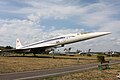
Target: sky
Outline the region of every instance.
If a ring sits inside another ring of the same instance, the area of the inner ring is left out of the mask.
[[[70,47],[75,50],[77,49],[82,50],[86,50],[90,49],[93,51],[110,51],[108,50],[120,51],[120,0],[0,0],[0,46],[5,46],[9,45],[15,47],[15,42],[17,37],[18,38],[20,39],[23,45],[34,42],[42,40],[44,40],[58,36],[66,34],[82,32],[101,32],[103,31],[112,32],[112,34],[108,35],[98,38],[86,41],[75,43],[65,46],[66,47]]]

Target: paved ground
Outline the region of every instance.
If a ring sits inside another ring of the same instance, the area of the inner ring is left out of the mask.
[[[0,80],[16,80],[31,79],[43,77],[52,76],[63,75],[67,73],[81,71],[89,69],[97,68],[98,63],[91,63],[93,64],[79,65],[68,67],[61,68],[51,69],[44,70],[34,71],[22,72],[12,73],[0,74]],[[120,63],[120,61],[110,61],[110,65],[113,64],[115,64]]]

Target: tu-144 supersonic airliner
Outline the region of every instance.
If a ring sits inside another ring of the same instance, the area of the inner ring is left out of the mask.
[[[51,51],[49,50],[53,48],[64,47],[64,45],[77,42],[86,40],[102,36],[110,34],[112,32],[94,32],[90,33],[77,33],[65,35],[61,36],[46,40],[41,41],[26,45],[23,46],[18,38],[16,41],[16,49],[6,50],[4,51],[12,51],[17,52],[32,53],[34,54],[39,53],[43,53],[49,51]]]

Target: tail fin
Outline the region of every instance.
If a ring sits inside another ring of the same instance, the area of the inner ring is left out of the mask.
[[[16,39],[16,49],[20,49],[22,46],[22,45],[19,39]]]

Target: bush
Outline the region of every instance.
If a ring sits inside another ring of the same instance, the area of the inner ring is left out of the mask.
[[[100,52],[95,53],[99,55],[104,55],[104,53]]]
[[[97,56],[98,61],[100,62],[104,62],[105,61],[105,57],[103,56]]]
[[[87,56],[93,56],[91,54],[87,54]]]

